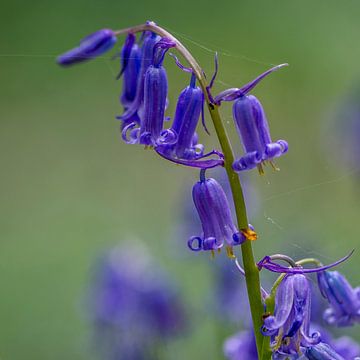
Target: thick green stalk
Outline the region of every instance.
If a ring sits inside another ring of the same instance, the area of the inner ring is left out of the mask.
[[[163,37],[169,38],[176,44],[176,48],[180,54],[184,57],[191,67],[203,91],[205,98],[219,141],[225,160],[224,164],[230,184],[235,207],[238,225],[240,230],[248,230],[248,222],[245,203],[243,193],[238,174],[233,171],[232,164],[234,161],[234,157],[230,142],[221,118],[219,111],[219,106],[211,102],[208,93],[208,83],[200,66],[192,55],[181,42],[166,30],[158,26],[152,22],[129,28],[116,31],[116,35],[146,31],[152,31]],[[241,247],[243,262],[245,273],[247,289],[256,341],[259,360],[261,355],[263,340],[264,338],[260,331],[262,324],[263,307],[260,286],[259,271],[256,265],[250,240],[247,240]],[[271,357],[268,357],[260,360],[269,360]]]

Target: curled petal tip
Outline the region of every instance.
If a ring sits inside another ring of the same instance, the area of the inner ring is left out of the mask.
[[[355,251],[354,248],[349,254],[333,263],[315,268],[303,268],[299,265],[298,267],[286,267],[273,262],[269,256],[265,256],[261,261],[257,263],[259,270],[265,268],[272,272],[278,273],[297,274],[312,273],[316,273],[324,271],[334,267],[349,259]]]

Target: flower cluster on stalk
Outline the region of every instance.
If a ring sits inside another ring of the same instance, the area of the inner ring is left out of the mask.
[[[316,268],[303,268],[304,261],[296,262],[288,256],[279,254],[265,257],[255,265],[254,261],[243,270],[237,259],[232,247],[257,239],[257,235],[252,225],[248,224],[241,187],[236,190],[238,173],[256,168],[263,174],[263,165],[269,164],[275,169],[274,159],[288,152],[288,142],[282,139],[272,141],[268,120],[261,102],[250,92],[268,75],[288,64],[282,64],[271,68],[242,87],[227,89],[216,95],[211,94],[218,70],[218,59],[215,57],[215,72],[208,85],[204,72],[186,51],[181,52],[191,67],[185,67],[174,54],[176,67],[189,74],[189,83],[180,93],[173,118],[167,115],[168,99],[168,78],[163,61],[173,47],[180,51],[181,45],[178,40],[151,22],[140,26],[117,32],[107,29],[100,30],[84,38],[77,47],[58,57],[58,64],[68,66],[86,61],[104,54],[113,47],[119,34],[126,33],[127,37],[121,50],[115,58],[120,58],[121,68],[118,77],[123,79],[120,100],[124,112],[117,117],[121,124],[121,136],[125,143],[141,145],[152,149],[163,158],[175,163],[200,169],[200,179],[192,188],[192,199],[202,227],[202,232],[191,237],[186,244],[193,251],[209,251],[213,254],[224,248],[242,275],[247,276],[247,271],[251,271],[254,279],[257,275],[256,270],[266,269],[280,275],[269,294],[258,285],[258,304],[266,306],[261,327],[239,333],[226,342],[224,350],[229,360],[246,360],[256,360],[262,350],[262,360],[294,360],[298,359],[317,360],[351,360],[360,355],[360,346],[347,337],[334,340],[313,322],[311,314],[312,289],[308,274],[316,272],[318,286],[329,307],[325,311],[323,317],[327,324],[333,326],[349,326],[360,322],[360,288],[354,289],[341,273],[328,270],[347,259],[351,254],[330,265],[324,266],[318,263]],[[135,283],[144,280],[141,276],[136,279],[127,273],[127,266],[120,272],[107,264],[99,288],[95,290],[93,305],[95,321],[127,328],[126,315],[135,318],[147,306],[152,306],[149,317],[155,317],[160,336],[166,336],[170,333],[168,319],[175,322],[175,300],[163,297],[162,289],[153,288],[154,284],[145,284],[148,291],[135,298],[140,292]],[[214,113],[225,102],[233,102],[233,114],[234,124],[245,154],[228,162],[232,156],[225,129],[218,129]],[[217,150],[205,151],[205,147],[199,140],[198,128],[200,117],[205,132],[209,134],[205,123],[204,104],[209,106],[217,133],[224,131],[222,147],[224,154]],[[238,227],[235,223],[227,195],[217,180],[206,176],[205,171],[216,167],[225,167],[232,187],[238,221]],[[278,265],[277,260],[286,261],[290,266]],[[147,269],[141,269],[141,275],[151,272]],[[259,348],[259,335],[263,341],[262,349]],[[131,307],[139,304],[133,313]],[[145,336],[140,328],[140,338]],[[131,270],[133,264],[127,264]],[[130,310],[124,312],[127,306]],[[140,354],[134,357],[140,359]]]

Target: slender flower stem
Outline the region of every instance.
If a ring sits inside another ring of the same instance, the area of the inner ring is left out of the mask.
[[[238,174],[232,170],[232,164],[234,161],[234,157],[230,142],[219,112],[219,106],[213,103],[209,97],[208,88],[208,83],[202,69],[195,59],[183,44],[170,33],[152,22],[125,29],[116,31],[117,35],[147,31],[151,31],[163,37],[165,37],[175,42],[177,51],[182,55],[192,68],[203,91],[205,98],[218,138],[225,160],[224,166],[226,170],[231,188],[239,229],[246,232],[249,229],[245,203],[243,193]],[[247,240],[241,246],[242,256],[246,279],[247,289],[254,329],[259,359],[260,359],[263,341],[264,338],[261,332],[262,321],[262,317],[264,310],[262,302],[259,272],[254,258],[251,241]],[[270,360],[269,356],[261,360]]]

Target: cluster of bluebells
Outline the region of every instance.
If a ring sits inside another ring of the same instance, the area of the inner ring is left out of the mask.
[[[179,94],[173,119],[166,115],[169,102],[168,95],[168,78],[163,62],[171,48],[178,48],[178,41],[171,36],[160,36],[151,30],[155,28],[155,23],[147,23],[138,38],[132,29],[127,30],[127,37],[119,54],[121,67],[118,78],[123,78],[120,100],[124,112],[117,117],[121,122],[122,139],[128,144],[137,144],[154,149],[161,157],[178,164],[201,169],[199,181],[192,188],[192,198],[202,229],[201,233],[190,237],[187,244],[192,251],[209,251],[214,254],[224,248],[230,258],[235,259],[233,248],[257,237],[252,225],[247,224],[246,228],[238,229],[234,222],[228,198],[223,188],[217,180],[206,176],[206,169],[225,166],[226,160],[221,152],[214,150],[206,152],[197,132],[199,119],[208,134],[203,111],[205,100],[211,110],[225,102],[233,101],[233,120],[245,153],[226,167],[228,171],[240,172],[256,168],[263,174],[263,165],[268,163],[276,169],[273,160],[287,152],[289,144],[284,140],[272,140],[266,115],[260,101],[250,93],[261,80],[287,64],[275,66],[240,88],[230,88],[214,96],[212,90],[218,69],[217,56],[215,73],[206,88],[194,66],[187,68],[173,55],[176,65],[183,71],[189,73],[190,82]],[[354,289],[341,273],[327,270],[348,258],[344,258],[331,265],[308,269],[304,268],[287,256],[278,254],[273,256],[267,256],[257,264],[259,271],[263,269],[282,274],[273,289],[270,296],[274,296],[274,308],[264,313],[261,331],[265,338],[270,340],[270,347],[273,360],[349,360],[359,355],[359,346],[347,338],[334,340],[315,329],[311,316],[311,305],[312,293],[308,273],[317,273],[318,285],[323,296],[329,304],[324,313],[324,320],[331,326],[348,326],[360,322],[360,288]],[[125,263],[132,256],[127,255],[120,261],[121,271],[111,263],[104,262],[102,273],[93,294],[92,308],[94,322],[108,329],[116,328],[116,338],[121,344],[120,348],[125,348],[141,339],[145,341],[141,346],[146,352],[146,359],[151,358],[151,344],[157,342],[149,334],[163,338],[171,334],[172,325],[182,320],[182,316],[170,289],[159,283],[161,276],[157,275],[147,284],[145,274],[155,273],[144,266],[131,272],[136,263]],[[58,57],[58,63],[65,66],[79,63],[104,54],[115,45],[117,33],[108,29],[103,29],[83,39],[77,47]],[[258,359],[253,331],[240,333],[226,343],[225,352],[230,360],[243,360],[246,353],[246,360]],[[141,348],[132,345],[133,358],[141,359]],[[282,266],[277,263],[278,259],[287,261],[291,267]],[[267,303],[267,293],[262,290],[263,302]],[[152,326],[147,327],[141,318],[147,320]],[[237,268],[244,274],[238,262],[236,261]]]
[[[124,111],[118,118],[121,122],[122,139],[129,144],[141,144],[155,149],[157,153],[168,160],[187,166],[205,169],[224,165],[223,155],[217,149],[206,153],[204,147],[200,142],[196,130],[201,115],[204,128],[208,133],[204,118],[204,94],[201,88],[196,84],[197,80],[192,68],[185,68],[173,54],[176,63],[181,70],[190,73],[190,82],[181,92],[177,101],[176,109],[172,124],[169,128],[164,128],[165,122],[170,119],[165,115],[168,104],[168,80],[166,71],[163,64],[165,56],[169,49],[176,47],[176,42],[169,38],[161,37],[150,31],[144,31],[138,40],[133,33],[129,33],[120,54],[121,68],[118,78],[123,77],[123,86],[120,98]],[[278,157],[287,151],[288,145],[285,140],[272,141],[270,136],[269,127],[263,107],[256,97],[248,94],[264,77],[283,66],[279,65],[267,71],[243,87],[228,89],[213,97],[209,91],[215,79],[215,74],[207,91],[212,105],[219,105],[224,101],[233,101],[233,113],[235,125],[243,144],[245,154],[233,162],[233,169],[237,171],[249,170],[257,166],[262,173],[262,164],[268,162],[272,164],[273,158]],[[116,41],[116,34],[112,30],[104,29],[98,31],[82,40],[79,46],[58,57],[58,64],[65,66],[76,64],[99,56],[105,53],[113,47]]]
[[[188,327],[186,311],[173,280],[169,278],[160,268],[156,266],[143,245],[134,243],[130,245],[117,247],[108,252],[98,261],[93,273],[89,299],[89,312],[94,331],[94,343],[101,359],[125,360],[156,359],[156,355],[171,339],[184,333]]]
[[[345,336],[335,340],[327,330],[315,323],[311,311],[313,301],[318,301],[314,292],[307,274],[313,272],[317,272],[318,284],[321,293],[329,305],[323,313],[323,319],[327,325],[340,326],[350,326],[359,322],[360,303],[359,288],[353,288],[342,274],[336,271],[327,271],[331,267],[337,265],[348,257],[340,260],[333,264],[312,269],[305,269],[298,265],[288,268],[277,264],[271,257],[268,256],[258,263],[260,269],[264,268],[276,272],[284,274],[282,279],[276,290],[274,314],[264,313],[262,332],[271,339],[272,359],[277,360],[352,360],[360,358],[360,345],[350,338]],[[257,360],[256,346],[253,331],[243,331],[228,339],[224,345],[224,353],[229,360],[244,360],[243,354],[246,352],[250,354],[247,360]],[[265,293],[264,298],[264,304],[267,296]]]

